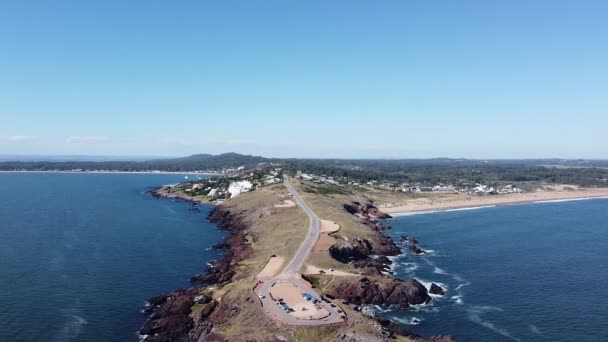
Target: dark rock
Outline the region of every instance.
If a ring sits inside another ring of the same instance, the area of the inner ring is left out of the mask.
[[[193,289],[188,290],[178,290],[167,296],[165,301],[153,314],[140,331],[140,334],[149,336],[147,341],[183,341],[193,326],[193,321],[190,316],[191,308],[193,304]]]
[[[224,249],[230,247],[226,242],[221,242],[216,244],[210,247],[213,249],[216,250]]]
[[[437,295],[444,295],[445,293],[444,289],[437,285],[438,284],[432,283],[429,290],[429,293]]]
[[[431,298],[426,289],[421,283],[413,279],[405,281],[390,278],[376,277],[363,277],[358,280],[355,278],[347,278],[343,279],[335,286],[330,289],[327,294],[347,301],[356,305],[370,304],[377,305],[397,305],[402,307],[406,307],[412,304],[421,304],[430,302]]]
[[[346,211],[352,215],[353,215],[359,212],[359,207],[355,205],[348,204],[344,204],[343,206]]]
[[[194,298],[196,304],[207,304],[211,302],[212,300],[212,298],[211,297],[204,294],[203,294],[196,296],[195,299]]]
[[[398,335],[412,338],[417,339],[421,338],[421,336],[416,334],[402,326],[388,319],[376,316],[374,318],[380,325],[391,333],[391,335]]]
[[[165,295],[159,295],[161,296],[157,296],[149,298],[146,302],[150,304],[150,306],[155,307],[164,304],[167,299],[167,296]]]
[[[434,336],[429,339],[428,338],[428,342],[456,342],[456,340],[455,338],[451,336],[440,335],[438,336]]]

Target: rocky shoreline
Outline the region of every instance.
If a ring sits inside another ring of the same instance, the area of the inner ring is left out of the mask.
[[[146,192],[155,198],[165,198],[181,200],[193,203],[193,205],[200,204],[209,204],[211,203],[201,198],[196,198],[196,197],[177,192],[173,192],[170,186],[159,186],[161,187],[152,188]]]
[[[206,292],[205,288],[212,286],[221,286],[230,282],[234,274],[234,264],[247,258],[251,251],[246,243],[243,233],[248,227],[239,216],[232,213],[221,206],[217,206],[210,213],[208,217],[209,221],[217,223],[218,227],[230,233],[221,243],[213,247],[217,249],[224,249],[225,253],[220,259],[208,265],[205,271],[191,278],[192,288],[175,290],[169,294],[148,298],[146,311],[150,316],[139,333],[143,340],[150,342],[173,341],[182,341],[186,342],[221,340],[218,336],[214,337],[213,330],[214,326],[222,323],[222,318],[231,315],[236,308],[222,305]],[[192,316],[192,307],[196,304],[202,305],[201,311]]]
[[[235,274],[234,265],[246,259],[252,251],[245,240],[245,233],[249,227],[240,213],[233,213],[220,204],[209,213],[208,220],[230,233],[221,243],[215,245],[214,248],[225,250],[225,254],[219,260],[209,264],[205,271],[191,278],[193,288],[176,290],[167,295],[150,298],[145,312],[151,315],[140,331],[143,340],[152,342],[169,341],[182,341],[187,342],[224,340],[213,330],[239,310],[239,306],[225,304],[213,299],[212,293],[205,289],[212,287],[220,287],[231,282]],[[327,293],[328,297],[341,299],[345,303],[355,307],[363,305],[395,305],[405,308],[411,305],[428,303],[432,300],[427,290],[421,283],[414,279],[405,281],[385,275],[392,263],[388,257],[401,254],[401,250],[390,237],[385,236],[381,231],[391,228],[381,224],[377,220],[391,217],[376,208],[370,203],[366,204],[356,203],[345,205],[345,210],[354,215],[374,232],[371,239],[356,239],[350,245],[334,246],[330,248],[331,256],[341,262],[350,262],[362,271],[362,276],[344,279]],[[425,340],[400,325],[379,317],[372,318],[390,335],[401,335],[421,342]],[[158,188],[150,191],[151,195],[157,198],[170,198],[191,201],[191,199],[162,191]],[[446,342],[455,341],[451,336],[436,336],[427,341]],[[194,315],[191,308],[195,305],[201,308]],[[198,200],[192,204],[201,204]]]

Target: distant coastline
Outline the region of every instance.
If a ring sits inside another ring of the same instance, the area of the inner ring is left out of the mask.
[[[205,172],[183,171],[108,171],[86,170],[81,171],[59,170],[0,170],[0,173],[59,173],[82,174],[86,173],[109,174],[165,174],[188,175],[207,175],[211,176],[220,175],[224,174],[217,172]]]

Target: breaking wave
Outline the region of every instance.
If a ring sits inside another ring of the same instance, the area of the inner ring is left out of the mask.
[[[503,336],[511,339],[515,341],[522,341],[512,335],[511,335],[509,331],[503,328],[499,328],[493,323],[489,321],[485,320],[481,317],[484,313],[495,311],[501,312],[505,311],[502,309],[497,307],[487,306],[472,306],[467,309],[467,318],[471,321],[487,328]]]

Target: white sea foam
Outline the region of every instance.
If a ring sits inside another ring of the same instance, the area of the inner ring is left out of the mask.
[[[471,283],[467,281],[465,281],[465,282],[458,285],[455,289],[455,291],[459,291],[462,287],[471,285]]]
[[[413,317],[401,317],[391,316],[390,318],[391,320],[399,323],[405,325],[418,325],[424,320],[422,319],[417,317],[411,316]]]
[[[415,271],[420,268],[419,264],[415,263],[402,263],[404,264],[400,264],[405,267],[404,270],[407,273],[411,273]]]
[[[452,296],[451,298],[455,304],[463,304],[462,295],[455,295],[457,296]]]
[[[433,273],[438,274],[446,275],[447,273],[442,269],[438,267],[435,267]]]
[[[76,315],[71,315],[62,327],[56,340],[59,341],[69,341],[74,339],[80,334],[82,330],[82,326],[89,323],[83,317]]]
[[[497,206],[495,205],[487,205],[485,206],[470,207],[456,208],[443,210],[447,212],[462,211],[475,210],[489,208],[493,208]]]
[[[385,313],[393,311],[390,307],[384,307],[377,305],[373,305],[371,306],[375,312]]]
[[[575,198],[562,199],[548,200],[544,200],[538,201],[532,202],[536,204],[547,203],[559,203],[563,202],[580,201],[590,200],[597,199],[608,199],[608,196],[604,196],[600,197],[595,197]]]
[[[438,307],[434,306],[434,301],[429,302],[431,303],[425,304],[411,304],[408,309],[408,311],[417,312],[438,312],[440,311]]]
[[[473,306],[467,309],[468,319],[475,323],[485,327],[501,335],[516,341],[522,341],[512,335],[511,335],[509,331],[503,328],[499,328],[493,323],[482,319],[481,315],[487,312],[496,311],[501,312],[505,310],[497,307],[487,306]]]
[[[430,211],[425,211],[407,212],[403,212],[391,213],[390,215],[393,217],[401,217],[418,215],[436,213],[440,211],[438,210],[428,210]]]
[[[529,327],[531,331],[532,332],[536,334],[542,334],[542,333],[538,327],[534,325],[529,325]]]
[[[488,205],[484,206],[469,207],[457,208],[450,208],[430,210],[421,211],[407,212],[401,212],[391,213],[390,215],[394,217],[402,217],[418,215],[429,214],[444,212],[465,211],[470,210],[474,210],[497,207],[495,205]]]

